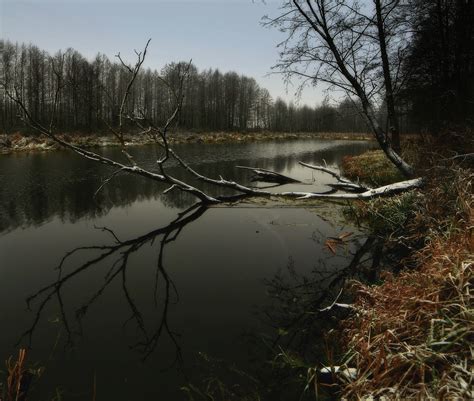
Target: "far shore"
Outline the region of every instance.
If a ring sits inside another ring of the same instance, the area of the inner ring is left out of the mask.
[[[272,140],[313,139],[336,140],[373,140],[373,136],[367,133],[340,133],[326,132],[302,133],[280,132],[247,132],[243,133],[235,132],[213,132],[207,133],[177,132],[169,135],[169,144],[197,143],[225,143],[267,141]],[[0,154],[6,154],[18,152],[49,151],[60,149],[62,147],[52,140],[44,136],[30,135],[16,133],[11,135],[0,134]],[[94,148],[120,146],[120,144],[114,136],[102,134],[96,135],[92,134],[72,133],[58,134],[58,137],[72,144],[86,148]],[[137,146],[151,144],[155,142],[147,136],[142,135],[126,134],[125,141],[127,146]]]

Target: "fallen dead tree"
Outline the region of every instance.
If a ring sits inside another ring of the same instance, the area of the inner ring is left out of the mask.
[[[127,65],[118,54],[118,57],[129,77],[125,92],[122,99],[118,117],[118,127],[107,126],[120,143],[124,160],[111,159],[93,151],[84,149],[65,140],[55,133],[53,125],[55,115],[53,111],[49,126],[45,126],[35,119],[29,111],[17,87],[13,84],[3,84],[4,93],[18,106],[22,118],[31,128],[62,146],[89,160],[115,168],[114,172],[104,181],[99,190],[119,174],[126,173],[140,176],[170,185],[163,193],[175,190],[191,193],[204,204],[214,204],[229,200],[235,197],[213,196],[195,186],[181,180],[169,173],[166,168],[169,160],[173,159],[197,181],[204,182],[219,187],[231,189],[241,196],[287,197],[301,199],[368,199],[379,196],[385,196],[420,187],[423,183],[422,179],[418,178],[372,189],[346,179],[326,167],[311,165],[300,162],[303,166],[325,172],[337,180],[327,184],[332,190],[321,193],[298,191],[275,192],[244,185],[220,176],[216,178],[204,176],[193,168],[170,147],[168,139],[170,130],[175,126],[183,104],[183,85],[188,74],[190,64],[180,72],[178,87],[174,89],[170,83],[164,81],[175,101],[175,108],[163,126],[156,126],[152,121],[148,121],[143,110],[127,110],[128,98],[134,83],[144,61],[150,40],[142,52],[136,52],[137,58],[135,65]],[[163,150],[156,162],[157,172],[140,166],[129,152],[125,138],[125,121],[133,124],[140,129],[139,135],[146,135]],[[235,166],[251,170],[254,174],[253,180],[272,182],[277,184],[300,183],[300,181],[273,171],[255,167]],[[53,110],[57,110],[61,90],[65,86],[57,72],[57,79]],[[53,70],[55,64],[52,59]]]

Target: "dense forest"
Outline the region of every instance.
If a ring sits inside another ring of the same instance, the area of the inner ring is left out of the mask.
[[[262,130],[299,132],[304,131],[365,131],[365,124],[349,98],[336,107],[324,104],[317,107],[297,106],[278,98],[274,101],[268,91],[258,85],[255,79],[232,72],[223,73],[216,69],[199,71],[197,67],[184,62],[167,64],[161,71],[148,69],[141,72],[137,77],[128,100],[128,109],[138,113],[143,113],[146,118],[159,123],[167,120],[174,106],[174,100],[166,83],[176,86],[183,70],[189,68],[184,88],[184,101],[178,124],[181,128],[198,131],[212,131],[216,130],[233,131]],[[118,60],[112,61],[100,53],[91,62],[72,49],[57,53],[53,56],[33,45],[20,44],[4,41],[0,43],[3,48],[2,65],[4,80],[11,89],[15,85],[35,119],[48,124],[52,111],[53,101],[58,84],[61,88],[59,105],[56,115],[55,125],[58,129],[89,132],[117,125],[121,99],[126,89],[129,78],[128,72]],[[17,116],[16,106],[4,93],[0,99],[0,107],[2,118],[1,129],[7,133],[24,128]]]
[[[413,127],[419,130],[423,128],[433,133],[438,133],[448,126],[472,127],[474,123],[474,6],[472,0],[436,0],[432,1],[412,0],[408,4],[410,28],[414,33],[406,50],[407,55],[402,66],[406,81],[400,92],[398,102],[408,104],[408,117]]]
[[[410,3],[410,14],[399,17],[413,32],[410,40],[398,46],[398,55],[403,54],[402,62],[396,73],[404,77],[403,84],[397,90],[394,101],[398,110],[398,124],[402,132],[417,132],[424,130],[436,132],[453,123],[472,126],[474,118],[474,50],[472,5],[466,1],[439,0],[431,2],[415,0]],[[121,99],[127,87],[128,71],[118,60],[111,60],[100,54],[90,61],[71,48],[51,55],[35,46],[0,40],[0,79],[10,91],[17,90],[20,97],[24,99],[32,116],[38,121],[49,125],[56,88],[61,88],[54,126],[61,131],[96,132],[117,125]],[[336,107],[327,103],[313,107],[286,102],[280,98],[272,99],[268,90],[259,86],[255,79],[232,72],[222,72],[216,69],[200,70],[191,64],[184,87],[184,102],[179,118],[179,128],[196,131],[239,131],[260,130],[292,132],[359,132],[368,130],[358,110],[358,103],[347,96]],[[140,72],[128,98],[127,110],[160,124],[166,121],[174,107],[173,98],[167,84],[178,86],[179,77],[188,64],[184,62],[171,62],[160,71],[149,69]],[[6,133],[26,130],[15,105],[8,97],[3,86],[0,90],[0,130]],[[382,123],[386,124],[383,93],[378,115]]]

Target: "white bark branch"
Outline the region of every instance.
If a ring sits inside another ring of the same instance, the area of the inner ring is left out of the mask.
[[[271,170],[261,168],[257,168],[244,166],[236,166],[236,168],[242,169],[246,169],[251,171],[255,174],[254,181],[275,182],[280,184],[293,183],[302,183],[298,180],[284,175]]]
[[[365,200],[377,197],[391,195],[413,189],[419,188],[423,185],[424,181],[421,177],[414,179],[408,180],[368,190],[362,193],[328,194],[314,194],[302,192],[298,192],[292,193],[295,195],[300,194],[299,199],[308,199],[312,198],[325,199],[348,199],[346,200],[356,199]]]
[[[334,189],[325,193],[303,192],[271,192],[263,189],[246,186],[223,178],[215,179],[200,174],[174,152],[169,146],[167,139],[168,130],[177,119],[181,110],[183,98],[183,83],[189,71],[190,63],[179,81],[179,92],[174,92],[177,103],[173,111],[162,128],[158,128],[150,122],[148,128],[144,126],[142,121],[134,116],[125,115],[125,105],[130,91],[144,60],[149,41],[143,52],[137,54],[138,60],[134,67],[123,66],[132,74],[120,108],[120,120],[118,130],[111,128],[112,133],[120,139],[123,152],[131,165],[126,165],[120,162],[74,145],[55,135],[51,127],[47,128],[33,118],[17,90],[14,95],[5,88],[6,95],[17,104],[29,126],[57,143],[63,147],[69,149],[85,158],[117,169],[110,178],[105,181],[98,191],[118,173],[125,172],[144,177],[171,185],[164,193],[168,192],[175,188],[193,194],[204,204],[215,204],[229,199],[229,197],[214,197],[195,187],[168,174],[165,165],[170,156],[176,160],[182,168],[188,172],[199,181],[237,191],[241,196],[286,197],[301,199],[326,199],[331,200],[346,199],[368,199],[379,196],[384,196],[419,187],[424,183],[422,179],[414,179],[397,183],[374,189],[369,189],[345,179],[339,174],[325,167],[312,165],[300,162],[303,166],[322,171],[334,177],[338,182],[327,184]],[[134,159],[127,151],[122,128],[124,117],[131,120],[145,132],[151,133],[155,140],[156,144],[164,148],[165,155],[157,161],[161,174],[156,173],[138,166]],[[236,166],[253,171],[259,178],[279,183],[300,183],[300,181],[273,171],[259,168]],[[334,193],[336,189],[361,193]]]
[[[336,178],[339,184],[330,184],[328,185],[336,189],[349,190],[353,190],[363,192],[369,189],[363,186],[358,183],[355,183],[343,177],[339,174],[327,168],[322,166],[305,163],[300,161],[299,164],[306,167],[324,172]]]

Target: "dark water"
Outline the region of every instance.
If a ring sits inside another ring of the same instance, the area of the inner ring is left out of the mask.
[[[200,379],[199,354],[221,359],[245,368],[251,366],[245,334],[270,332],[258,317],[258,311],[269,302],[265,282],[290,263],[299,274],[307,274],[323,265],[329,272],[345,267],[350,256],[347,252],[334,257],[323,246],[324,239],[349,228],[320,216],[318,209],[274,207],[247,202],[238,207],[195,208],[180,216],[180,212],[193,205],[194,198],[176,191],[162,196],[164,186],[131,176],[118,176],[95,197],[94,192],[111,171],[66,152],[0,156],[0,362],[15,353],[19,346],[31,346],[29,358],[45,367],[45,372],[34,392],[36,399],[51,399],[55,389],[60,389],[65,400],[91,400],[95,381],[97,400],[186,400],[180,386]],[[337,166],[344,155],[361,153],[372,145],[362,142],[302,140],[244,144],[206,145],[182,145],[175,149],[198,171],[213,177],[223,177],[249,183],[249,172],[234,167],[240,165],[268,168],[301,179],[305,184],[287,185],[277,190],[323,191],[330,179],[325,175],[300,167],[296,162],[321,163]],[[157,151],[152,146],[133,149],[136,159],[153,169]],[[70,254],[59,269],[61,259],[77,247],[92,247]],[[116,148],[102,150],[109,157],[120,157]],[[109,227],[121,242],[116,242],[111,233],[96,227]],[[187,178],[175,167],[169,170],[178,177]],[[203,186],[206,191],[217,194],[215,189]],[[33,294],[29,311],[26,301]]]

